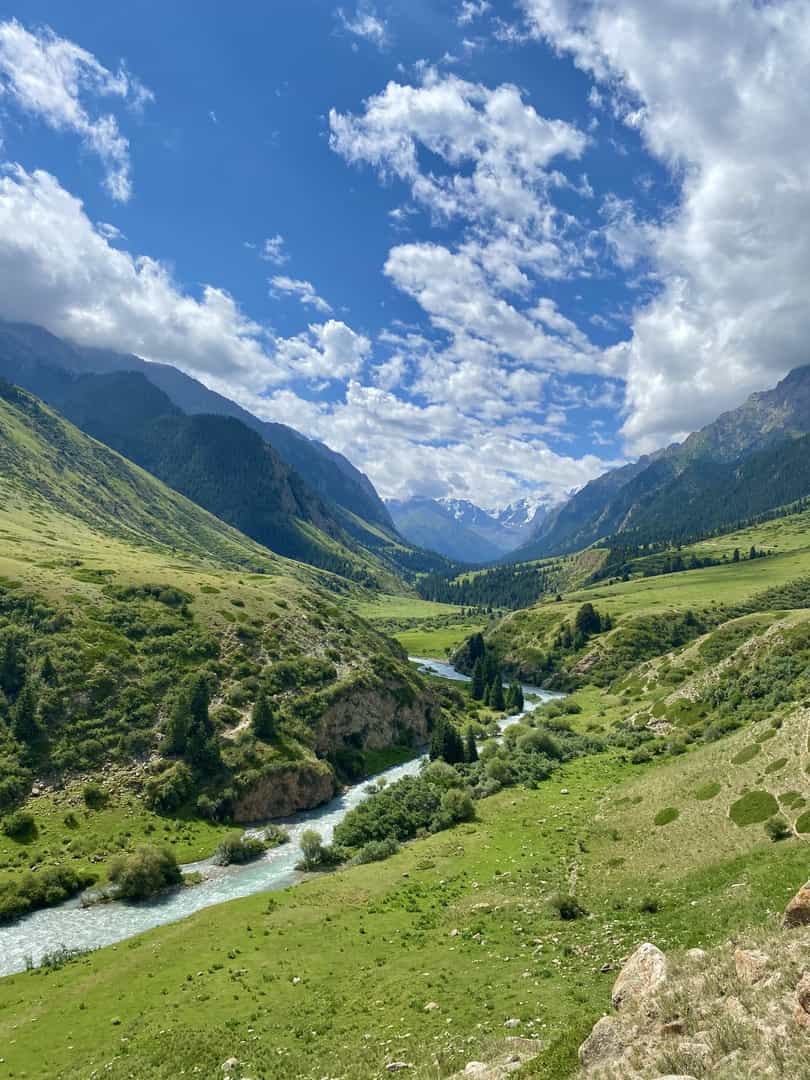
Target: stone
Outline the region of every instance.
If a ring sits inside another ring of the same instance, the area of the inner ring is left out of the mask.
[[[640,1004],[650,999],[667,980],[668,970],[667,959],[663,952],[651,943],[643,943],[634,952],[623,967],[613,986],[612,1001],[614,1008],[619,1009],[623,1006],[631,1003]]]
[[[621,1056],[632,1040],[636,1030],[629,1027],[627,1023],[611,1016],[603,1016],[594,1026],[589,1036],[579,1047],[578,1055],[581,1065],[587,1068],[598,1063],[603,1063]]]
[[[424,1009],[425,1012],[429,1012],[434,1011],[439,1009],[438,1002],[432,1001],[425,1004]]]
[[[508,1028],[515,1028],[519,1027],[521,1023],[520,1019],[514,1018],[510,1018],[505,1021],[504,1026]]]
[[[394,1061],[387,1064],[385,1067],[388,1072],[398,1072],[414,1068],[413,1063],[401,1061]]]
[[[696,963],[701,963],[705,961],[707,957],[707,954],[705,950],[698,948],[694,948],[687,950],[686,957],[690,960]]]
[[[796,987],[796,1003],[795,1018],[797,1023],[803,1027],[810,1027],[810,971],[805,971]]]
[[[807,882],[790,901],[784,913],[782,924],[784,929],[790,929],[810,924],[810,882]]]
[[[685,1030],[685,1024],[683,1020],[678,1019],[663,1023],[659,1027],[659,1034],[664,1037],[671,1036],[679,1036],[684,1034]]]
[[[771,957],[759,950],[737,949],[734,954],[735,969],[738,979],[743,983],[750,986],[760,982],[768,972],[771,964]]]
[[[233,1071],[239,1064],[238,1059],[234,1057],[230,1057],[222,1064],[221,1068],[224,1073],[229,1073]]]

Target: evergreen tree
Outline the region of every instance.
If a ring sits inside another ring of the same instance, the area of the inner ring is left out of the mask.
[[[262,741],[268,742],[272,740],[276,732],[276,719],[270,701],[266,694],[262,691],[258,696],[253,707],[251,722],[254,735]]]
[[[214,737],[214,727],[209,714],[209,691],[206,681],[201,675],[192,680],[188,701],[189,713],[185,755],[189,761],[205,771],[211,771],[216,768],[219,761],[219,754]]]
[[[0,651],[0,687],[8,698],[13,700],[22,689],[25,679],[25,661],[16,636],[12,632],[4,638]]]
[[[456,764],[465,762],[465,747],[460,735],[454,725],[448,722],[444,725],[443,740],[443,744],[441,757],[449,764]]]
[[[40,670],[40,680],[43,684],[51,686],[55,685],[58,681],[57,673],[49,655],[46,655],[42,663]]]
[[[578,610],[575,620],[575,632],[580,633],[585,640],[593,634],[598,634],[601,630],[601,619],[599,614],[591,603],[587,602]]]
[[[485,650],[485,643],[482,635],[479,631],[469,639],[469,646],[468,653],[470,661],[473,663],[479,658],[484,656]]]
[[[733,553],[732,560],[735,564],[740,562],[740,552],[739,548],[735,548]]]
[[[491,684],[489,698],[489,704],[492,709],[499,712],[505,710],[505,701],[500,672]]]
[[[472,728],[468,728],[466,735],[465,746],[465,761],[472,764],[478,760],[478,754],[475,736]]]
[[[443,759],[446,722],[442,715],[436,721],[433,728],[431,738],[429,749],[429,757],[431,761]]]
[[[29,746],[36,741],[41,732],[38,717],[38,696],[33,682],[29,680],[24,685],[18,696],[11,715],[12,727],[15,737],[22,743]]]
[[[476,660],[472,671],[471,688],[471,696],[474,700],[479,701],[483,700],[485,688],[485,680],[483,659],[479,656]]]
[[[521,685],[515,680],[510,685],[506,697],[506,710],[512,715],[522,712],[524,707],[524,697]]]

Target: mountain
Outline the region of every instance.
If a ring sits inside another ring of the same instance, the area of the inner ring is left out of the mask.
[[[742,406],[723,415],[687,439],[591,481],[563,505],[544,518],[532,538],[514,553],[514,558],[522,560],[575,551],[603,537],[637,533],[649,540],[669,539],[676,535],[695,535],[695,529],[723,527],[750,513],[760,513],[810,492],[801,471],[792,477],[785,474],[787,463],[796,457],[789,442],[810,433],[810,365],[793,370],[773,389],[753,394]],[[745,494],[733,491],[740,484],[757,485]],[[756,458],[747,472],[745,462],[750,458]]]
[[[404,501],[390,500],[387,505],[398,531],[410,541],[420,546],[440,553],[452,559],[469,563],[483,563],[496,561],[522,543],[527,537],[543,512],[537,505],[525,499],[510,505],[501,511],[489,512],[468,500],[447,497],[438,499],[416,496]]]
[[[335,601],[352,588],[339,577],[278,557],[83,432],[24,390],[0,381],[0,710],[0,814],[25,801],[35,780],[71,786],[81,802],[79,773],[108,786],[111,814],[143,841],[156,828],[148,808],[186,819],[263,819],[316,805],[333,796],[338,779],[365,769],[365,750],[423,745],[436,701],[412,669],[402,648]],[[67,868],[103,860],[106,840],[86,832],[74,851],[55,842],[39,861]],[[203,697],[212,704],[196,744],[182,726],[189,682],[203,682]],[[260,738],[251,731],[252,708],[261,692],[270,701],[271,721]],[[0,921],[9,914],[2,904],[19,873],[0,865]]]
[[[35,325],[0,321],[0,375],[9,381],[30,388],[48,401],[49,372],[41,369],[61,369],[74,373],[110,373],[118,371],[138,371],[165,393],[174,405],[187,415],[201,413],[234,417],[255,430],[269,443],[286,463],[297,471],[317,495],[365,521],[393,530],[391,518],[369,479],[340,454],[285,425],[261,420],[243,408],[172,366],[146,361],[136,356],[109,350],[77,346]],[[39,381],[36,390],[30,383],[35,378]]]
[[[354,545],[331,510],[254,430],[235,418],[211,415],[187,416],[140,372],[75,375],[63,369],[40,366],[27,373],[28,388],[42,391],[44,398],[80,429],[124,455],[185,496],[276,553],[364,583],[390,585],[390,576],[376,559]]]

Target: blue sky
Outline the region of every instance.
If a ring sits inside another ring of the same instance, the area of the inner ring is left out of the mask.
[[[108,346],[176,364],[265,417],[282,420],[348,454],[386,496],[453,494],[494,508],[524,495],[553,501],[610,465],[677,438],[807,359],[804,290],[810,243],[799,237],[810,199],[800,140],[803,104],[795,95],[809,64],[800,3],[548,0],[391,0],[374,5],[303,0],[227,5],[217,2],[32,2],[0,6],[0,281],[0,315],[36,321],[80,342]]]

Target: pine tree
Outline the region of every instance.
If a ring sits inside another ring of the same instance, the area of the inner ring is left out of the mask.
[[[429,750],[429,757],[431,761],[443,759],[446,722],[442,715],[436,721],[433,728]]]
[[[587,602],[578,610],[575,620],[575,631],[580,634],[585,639],[594,634],[598,634],[601,630],[601,619],[599,614],[591,603]]]
[[[14,699],[21,690],[25,681],[25,662],[16,637],[12,634],[8,634],[5,638],[0,649],[0,687],[9,699]]]
[[[504,710],[505,706],[505,702],[502,683],[500,673],[490,686],[489,704],[492,709],[499,712]]]
[[[219,758],[218,751],[214,755],[214,727],[209,715],[209,693],[207,683],[201,675],[192,681],[188,700],[189,714],[185,755],[190,762],[207,771],[217,766],[214,760]]]
[[[443,740],[443,744],[441,756],[448,764],[452,764],[463,763],[465,759],[465,749],[461,738],[457,730],[454,725],[448,722],[444,725]]]
[[[49,655],[46,655],[42,663],[40,670],[40,680],[43,684],[52,686],[58,682],[57,672],[51,660]]]
[[[513,681],[510,686],[506,696],[506,709],[511,714],[516,714],[522,712],[524,708],[524,697],[521,685],[518,681]]]
[[[472,728],[468,728],[466,735],[465,746],[465,761],[472,764],[478,760],[478,754],[475,736]]]
[[[469,638],[468,654],[470,661],[474,663],[478,658],[483,657],[485,650],[485,644],[482,634],[479,632]]]
[[[733,552],[732,560],[735,564],[740,562],[740,552],[739,548],[735,548]]]
[[[478,657],[473,668],[471,683],[471,696],[474,700],[479,701],[483,700],[485,688],[484,666],[482,658]]]
[[[20,692],[13,707],[11,716],[13,733],[18,740],[28,746],[34,743],[41,733],[38,717],[38,696],[33,681],[27,681]]]
[[[276,719],[270,702],[265,692],[260,692],[253,707],[251,722],[254,735],[262,741],[268,742],[272,740],[276,732]]]

